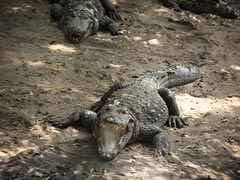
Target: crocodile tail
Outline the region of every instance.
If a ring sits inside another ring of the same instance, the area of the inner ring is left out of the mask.
[[[200,72],[198,68],[194,67],[191,68],[183,66],[184,65],[176,65],[176,66],[166,71],[165,70],[166,76],[166,78],[164,78],[165,80],[161,82],[160,86],[169,88],[184,85],[193,82],[198,79],[200,78]]]

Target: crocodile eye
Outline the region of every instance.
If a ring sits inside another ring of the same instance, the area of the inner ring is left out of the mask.
[[[88,28],[91,29],[92,29],[93,25],[93,22],[90,22]]]
[[[130,119],[126,129],[126,132],[130,132],[134,127],[134,123],[133,119]]]

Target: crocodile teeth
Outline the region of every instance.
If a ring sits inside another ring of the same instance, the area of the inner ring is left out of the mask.
[[[73,42],[76,42],[76,38],[72,37],[71,37]]]
[[[77,37],[75,40],[76,43],[79,43],[80,41]]]

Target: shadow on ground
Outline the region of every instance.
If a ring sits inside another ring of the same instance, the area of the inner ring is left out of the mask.
[[[126,19],[125,23],[122,28],[124,35],[119,37],[113,37],[106,33],[99,33],[78,45],[69,44],[55,23],[51,20],[49,12],[49,3],[45,1],[16,0],[18,1],[3,1],[0,8],[0,25],[1,29],[0,36],[0,167],[0,178],[6,179],[113,179],[237,179],[240,175],[240,162],[239,118],[240,66],[239,62],[240,52],[239,20],[224,20],[220,18],[203,15],[198,15],[187,12],[181,14],[163,7],[153,1],[118,1],[120,5],[119,11]],[[199,82],[175,89],[183,117],[189,122],[190,126],[180,130],[167,129],[173,155],[165,158],[151,156],[151,148],[147,145],[138,143],[128,146],[115,160],[108,162],[102,161],[98,156],[95,142],[91,135],[80,129],[70,128],[63,130],[56,129],[48,125],[47,118],[63,118],[79,107],[84,108],[95,102],[114,81],[122,79],[129,80],[146,71],[166,68],[179,63],[187,65],[196,65],[201,69],[202,77]]]

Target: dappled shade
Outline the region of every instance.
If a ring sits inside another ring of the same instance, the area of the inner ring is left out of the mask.
[[[116,1],[122,16],[126,19],[122,27],[123,35],[118,37],[113,37],[106,33],[99,33],[81,44],[75,45],[69,44],[50,18],[48,1],[16,0],[18,1],[3,1],[0,8],[0,53],[0,172],[0,178],[7,179],[27,178],[32,179],[82,179],[87,178],[148,179],[238,179],[240,163],[240,141],[239,137],[240,127],[239,120],[240,96],[240,66],[239,62],[240,52],[240,20],[225,20],[215,16],[205,15],[199,15],[189,12],[179,13],[164,7],[153,1],[136,0],[132,1],[120,0]],[[47,119],[62,119],[78,108],[87,108],[99,99],[102,94],[116,81],[133,79],[144,72],[163,69],[175,64],[195,65],[199,67],[202,73],[201,80],[193,84],[174,89],[182,116],[190,126],[178,130],[163,128],[169,139],[172,156],[164,157],[154,157],[151,145],[143,143],[138,143],[128,146],[112,161],[106,162],[101,160],[98,154],[95,141],[90,133],[81,128],[75,127],[70,127],[64,130],[56,129],[48,124]]]

